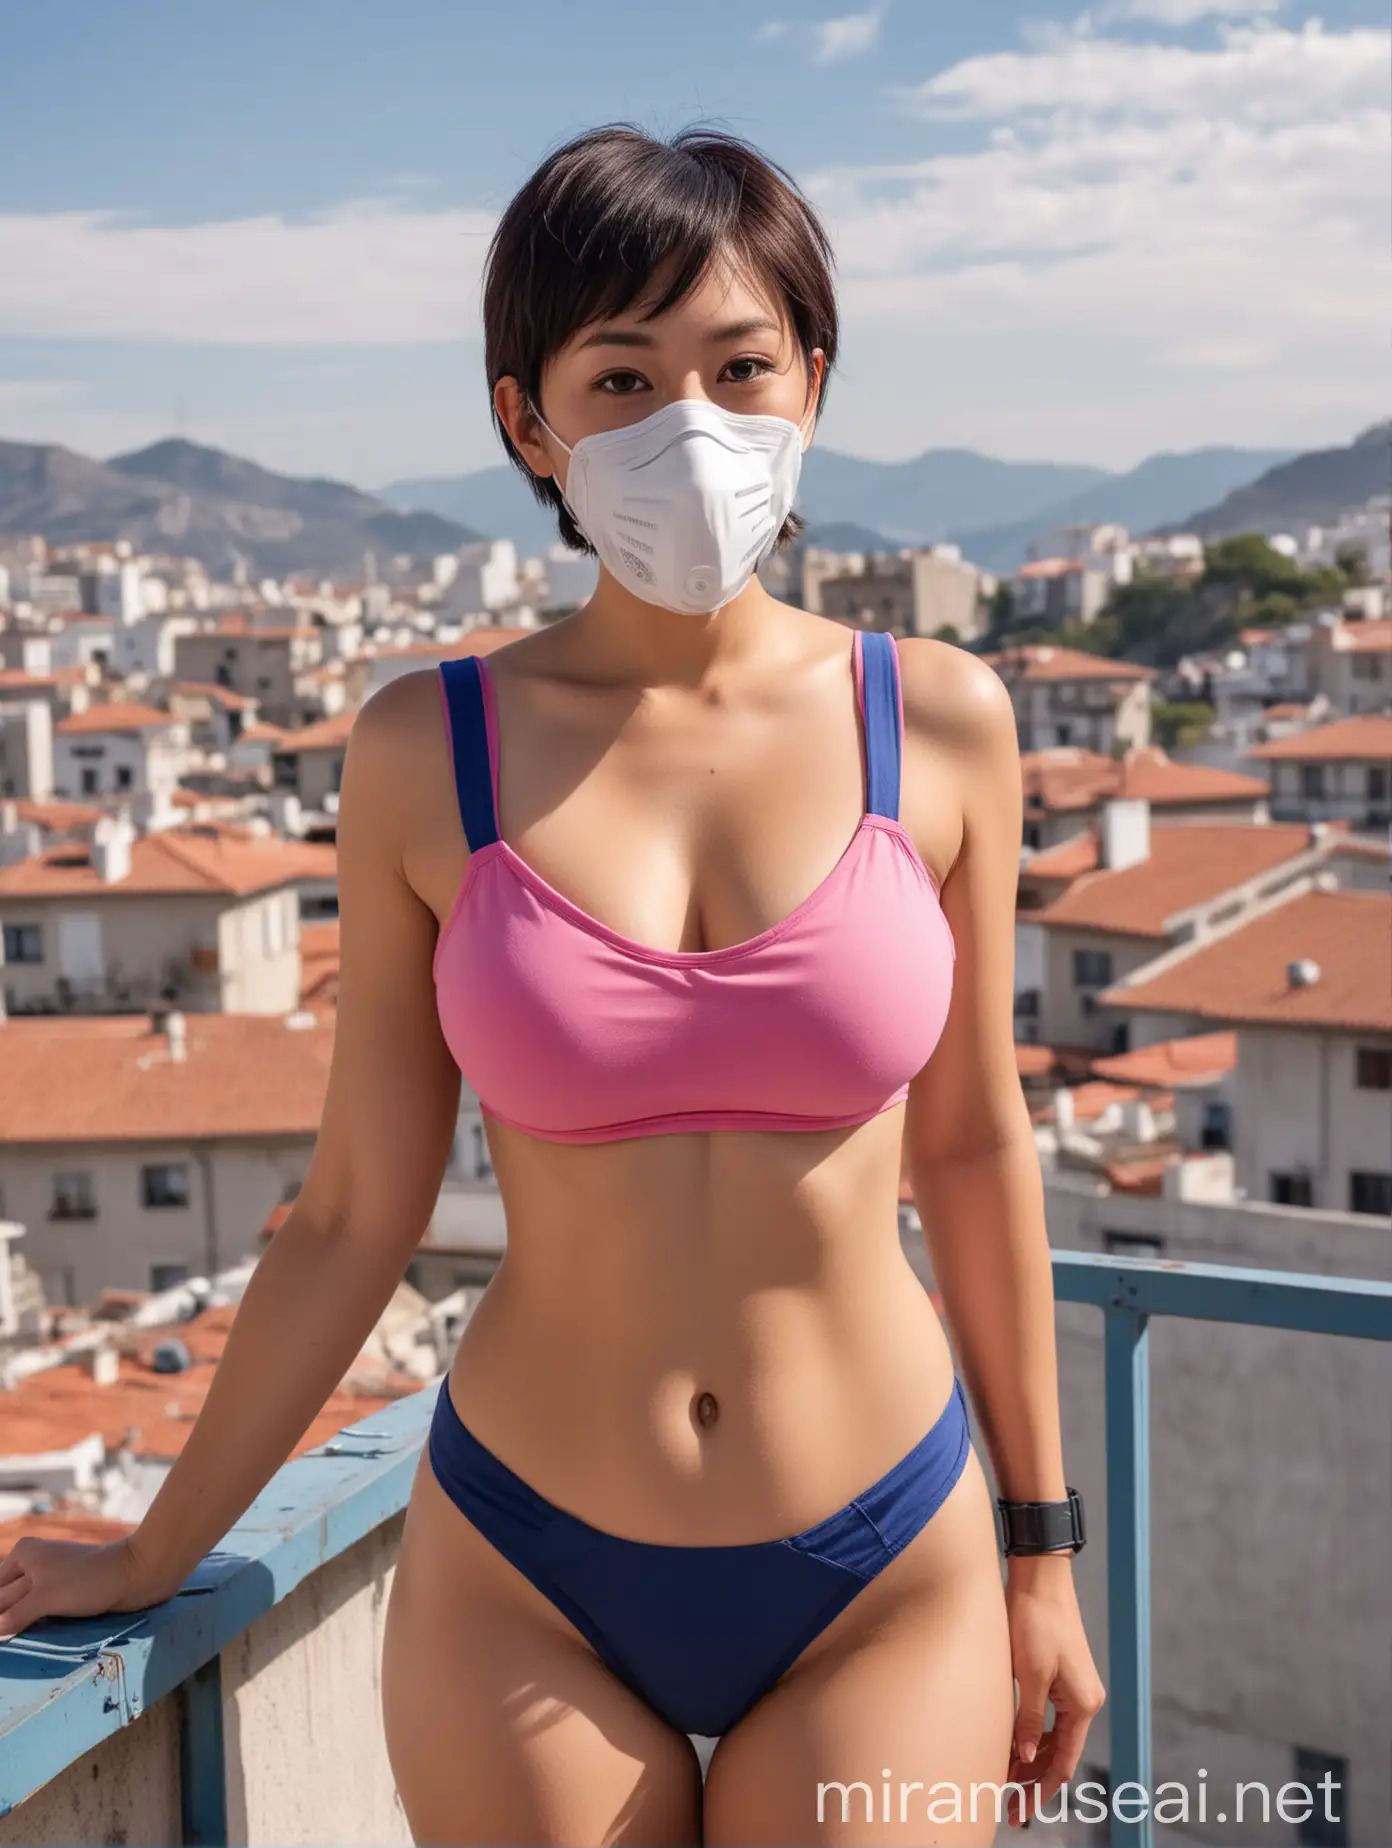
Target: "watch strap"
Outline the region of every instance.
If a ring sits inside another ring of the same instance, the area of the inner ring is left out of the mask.
[[[1082,1497],[1070,1485],[1065,1501],[1013,1501],[997,1497],[1003,1551],[1008,1555],[1029,1555],[1066,1550],[1076,1553],[1086,1542],[1086,1529]]]

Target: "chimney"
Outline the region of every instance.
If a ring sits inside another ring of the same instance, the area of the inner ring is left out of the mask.
[[[183,1012],[174,1010],[164,1015],[163,1024],[168,1044],[168,1054],[171,1062],[181,1063],[186,1061],[187,1053],[186,1018]]]
[[[42,833],[34,823],[21,822],[16,802],[8,800],[0,804],[0,867],[13,865],[38,855],[42,847]]]
[[[1053,1092],[1053,1104],[1056,1129],[1061,1133],[1072,1130],[1075,1125],[1075,1101],[1071,1090],[1065,1087],[1060,1087]]]
[[[116,1349],[110,1342],[105,1341],[85,1351],[79,1363],[95,1384],[105,1386],[116,1384],[119,1378],[119,1357]]]
[[[116,818],[104,817],[95,826],[91,854],[93,866],[104,883],[115,883],[127,877],[131,870],[131,852],[134,834],[128,818],[123,815]]]
[[[1111,798],[1103,803],[1100,821],[1100,862],[1105,870],[1118,871],[1145,862],[1150,856],[1150,804],[1145,798]]]

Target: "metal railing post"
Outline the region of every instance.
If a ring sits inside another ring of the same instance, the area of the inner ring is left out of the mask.
[[[1110,1821],[1110,1848],[1151,1848],[1151,1675],[1148,1315],[1127,1307],[1108,1305],[1105,1311],[1105,1383],[1108,1622],[1109,1626],[1109,1678],[1108,1695],[1112,1800],[1122,1784],[1140,1785],[1140,1790],[1122,1794],[1120,1817],[1114,1808]]]
[[[180,1741],[181,1807],[185,1848],[225,1848],[228,1838],[225,1746],[224,1742],[220,1656],[214,1656],[180,1683],[181,1731]]]

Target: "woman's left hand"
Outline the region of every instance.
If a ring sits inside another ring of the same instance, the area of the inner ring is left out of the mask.
[[[1086,1640],[1072,1575],[1072,1553],[1010,1557],[1006,1593],[1013,1671],[1019,1692],[1009,1780],[1025,1788],[1030,1812],[1047,1804],[1076,1770],[1092,1718],[1103,1704],[1105,1692]],[[1027,1819],[1026,1807],[1016,1799],[1008,1813],[1013,1826],[1023,1826]],[[1047,1706],[1052,1701],[1055,1715],[1053,1727],[1045,1733]]]

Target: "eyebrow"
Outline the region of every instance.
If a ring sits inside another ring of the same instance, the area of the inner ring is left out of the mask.
[[[655,347],[658,343],[653,335],[637,330],[611,329],[599,328],[579,340],[576,350],[580,351],[599,346],[613,346],[647,348]],[[726,343],[759,331],[769,331],[780,334],[782,330],[778,323],[765,316],[753,316],[725,324],[711,331],[706,337],[710,344]]]

